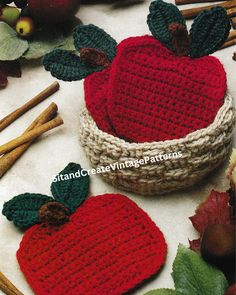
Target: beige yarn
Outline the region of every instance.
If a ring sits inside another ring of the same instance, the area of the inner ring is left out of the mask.
[[[170,140],[162,142],[142,143],[130,143],[99,130],[95,122],[88,112],[86,108],[82,111],[80,119],[80,139],[85,152],[93,167],[107,166],[118,162],[133,161],[137,159],[142,159],[146,156],[153,156],[181,151],[182,157],[175,159],[166,160],[155,163],[148,163],[138,168],[133,167],[101,174],[105,180],[115,186],[125,190],[145,195],[150,195],[169,192],[189,187],[205,177],[208,173],[221,164],[230,150],[234,125],[236,120],[236,114],[232,97],[227,94],[223,105],[218,112],[214,121],[209,127],[191,133],[184,138],[176,140]]]

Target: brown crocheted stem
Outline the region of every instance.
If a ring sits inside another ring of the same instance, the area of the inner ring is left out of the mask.
[[[89,64],[94,67],[100,66],[107,67],[110,65],[110,62],[106,53],[100,50],[93,48],[82,48],[80,51],[80,57],[81,61],[82,61]]]
[[[175,54],[179,56],[182,56],[187,55],[189,48],[189,37],[187,29],[183,24],[177,23],[171,23],[168,28],[172,36],[173,37],[172,42],[174,49]]]
[[[39,216],[40,220],[42,223],[51,225],[56,226],[62,225],[67,222],[69,221],[70,212],[69,211],[64,205],[60,203],[55,201],[56,202],[49,202],[43,205],[39,210]]]

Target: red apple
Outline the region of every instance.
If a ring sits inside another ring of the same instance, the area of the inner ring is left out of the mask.
[[[33,17],[39,21],[44,22],[61,22],[66,20],[73,16],[77,11],[79,8],[80,1],[78,0],[28,0],[28,3],[30,11]]]

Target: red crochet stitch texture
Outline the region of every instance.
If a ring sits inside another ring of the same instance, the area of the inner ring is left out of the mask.
[[[110,68],[106,68],[101,72],[97,72],[91,75],[85,80],[84,84],[86,99],[86,104],[87,108],[92,114],[93,118],[98,125],[99,129],[106,131],[106,132],[115,136],[116,134],[113,127],[108,115],[107,106],[107,101],[106,84],[108,83],[110,71]]]
[[[46,227],[42,225],[36,225],[27,231],[21,243],[17,256],[20,266],[27,280],[37,295],[114,295],[122,294],[133,288],[144,280],[158,272],[165,261],[167,247],[162,233],[148,216],[133,202],[123,195],[107,195],[89,198],[72,216],[69,222],[60,227]]]
[[[225,71],[219,60],[211,56],[193,59],[186,56],[182,57],[176,56],[153,37],[149,36],[127,38],[117,46],[117,55],[109,69],[92,75],[85,80],[85,94],[86,106],[100,129],[108,133],[115,135],[132,142],[144,142],[161,141],[182,138],[193,131],[207,127],[212,123],[219,109],[223,104],[227,88]],[[95,90],[101,88],[101,93]]]

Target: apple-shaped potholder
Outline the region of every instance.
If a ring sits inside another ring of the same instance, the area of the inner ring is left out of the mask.
[[[222,65],[218,59],[208,55],[220,48],[227,38],[230,30],[230,21],[224,8],[216,7],[202,12],[195,18],[189,34],[182,14],[175,5],[156,0],[151,3],[147,22],[153,36],[143,36],[124,39],[119,45],[106,33],[93,25],[78,26],[74,33],[75,47],[80,52],[80,56],[58,49],[44,57],[44,66],[57,78],[70,81],[85,78],[85,99],[87,108],[99,128],[106,132],[117,136],[131,142],[147,142],[160,141],[183,138],[188,134],[199,129],[206,128],[213,122],[218,111],[223,104],[227,89],[226,74]]]
[[[92,197],[84,201],[88,194],[89,178],[79,164],[70,163],[55,179],[51,186],[51,191],[54,198],[44,195],[27,193],[15,197],[4,205],[3,214],[18,227],[26,231],[16,255],[21,269],[31,287],[37,295],[108,295],[123,294],[137,286],[143,281],[157,273],[165,262],[167,247],[162,233],[146,213],[139,208],[135,203],[123,195],[113,194],[108,194]]]

